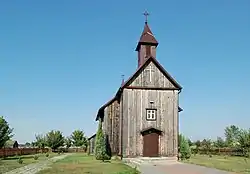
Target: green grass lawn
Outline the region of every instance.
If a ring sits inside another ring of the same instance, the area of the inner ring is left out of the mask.
[[[187,163],[195,164],[208,167],[215,168],[219,169],[233,172],[241,174],[250,174],[250,159],[248,158],[239,157],[223,156],[212,156],[211,158],[207,155],[194,155],[196,156],[192,156],[189,160],[183,161]]]
[[[34,155],[27,155],[21,156],[23,163],[21,164],[18,163],[18,158],[20,157],[9,157],[5,159],[0,159],[0,174],[3,173],[13,170],[17,168],[22,167],[29,164],[38,162],[55,156],[59,154],[55,153],[50,153],[48,158],[47,156],[46,158],[46,154],[37,154],[38,158],[37,160],[34,159]]]
[[[106,162],[98,161],[92,156],[88,156],[84,154],[78,153],[79,154],[74,154],[69,156],[64,159],[57,162],[52,165],[51,168],[41,171],[37,174],[136,174],[132,168],[122,163],[121,161],[117,160],[111,160],[110,162]]]

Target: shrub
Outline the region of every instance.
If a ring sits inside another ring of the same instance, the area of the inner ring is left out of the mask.
[[[38,158],[38,155],[34,155],[34,160],[38,160],[39,156]]]
[[[179,147],[180,158],[183,159],[181,160],[188,159],[191,157],[191,150],[190,148],[187,140],[183,135],[179,135],[179,144],[180,142]]]
[[[107,150],[106,142],[102,129],[102,124],[100,120],[99,123],[99,124],[96,136],[95,147],[95,156],[97,160],[102,160],[102,161],[106,160],[110,160],[112,156],[108,155]]]
[[[49,157],[49,153],[46,153],[46,157]]]
[[[15,141],[13,145],[13,148],[18,148],[19,145],[17,141]]]
[[[121,160],[121,158],[120,157],[115,155],[116,156],[114,156],[110,159],[115,160]]]
[[[19,164],[22,164],[23,162],[22,158],[20,156],[17,161]]]

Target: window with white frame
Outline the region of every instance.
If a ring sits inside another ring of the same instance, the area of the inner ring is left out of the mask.
[[[156,120],[156,111],[158,110],[154,109],[146,109],[146,120],[152,121]]]

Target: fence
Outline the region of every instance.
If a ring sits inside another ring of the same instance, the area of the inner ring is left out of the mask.
[[[196,149],[192,149],[192,153],[197,154],[195,153],[201,154],[205,154],[220,155],[237,156],[245,156],[247,152],[247,150],[236,148],[209,148],[211,149],[203,148],[194,148]]]
[[[53,151],[56,152],[64,152],[75,153],[79,153],[77,152],[82,153],[86,153],[87,152],[87,148],[76,148],[72,147],[74,148],[60,148],[56,150]]]
[[[50,150],[47,148],[42,149],[36,148],[2,148],[4,149],[0,149],[0,158],[5,157],[20,155],[30,155],[40,153],[46,153]]]

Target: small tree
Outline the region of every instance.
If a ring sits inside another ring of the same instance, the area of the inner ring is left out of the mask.
[[[75,130],[72,134],[71,136],[72,142],[73,145],[77,147],[79,147],[84,146],[86,149],[87,145],[87,138],[85,136],[83,131],[79,130]]]
[[[182,135],[180,133],[179,138],[179,144],[180,142],[179,147],[179,152],[181,156],[181,158],[182,160],[187,159],[189,159],[191,156],[191,150],[188,143],[187,139]]]
[[[13,145],[13,148],[18,148],[19,145],[17,141],[15,141]]]
[[[44,148],[46,145],[46,137],[44,135],[40,134],[36,135],[35,136],[36,140],[37,141],[33,142],[33,145],[38,147],[39,148]]]
[[[10,139],[11,140],[9,140],[5,143],[4,147],[7,148],[13,147],[14,141]]]
[[[13,133],[13,131],[12,127],[11,129],[8,123],[3,117],[4,116],[0,116],[0,149],[4,147],[7,141],[11,139],[10,138],[14,137],[13,136],[12,131]]]
[[[66,148],[70,148],[72,144],[72,139],[71,141],[70,137],[66,137],[68,138],[65,138],[65,142]]]
[[[238,144],[238,139],[241,132],[240,128],[239,127],[234,125],[231,125],[227,127],[226,126],[225,131],[226,143],[228,147],[236,147]]]
[[[203,149],[204,151],[205,149],[206,154],[210,155],[209,154],[211,153],[212,145],[212,141],[209,139],[203,139],[202,143],[201,141],[201,146]]]
[[[102,160],[102,161],[106,160],[110,160],[111,157],[107,154],[107,150],[106,146],[105,137],[103,133],[102,126],[102,124],[100,120],[99,122],[98,129],[96,134],[95,147],[95,156],[97,160]]]
[[[193,145],[193,141],[192,143],[191,139],[187,139],[188,143],[190,147]]]
[[[26,147],[30,147],[31,145],[31,143],[27,142],[25,144]]]
[[[194,143],[197,148],[201,147],[201,142],[202,141],[198,140]]]
[[[54,151],[64,144],[64,138],[61,132],[60,131],[56,131],[52,130],[53,131],[48,132],[46,136],[46,140],[47,144],[52,150],[53,151]]]
[[[240,145],[238,145],[240,149],[242,149],[244,156],[249,157],[250,157],[250,129],[246,130],[242,129],[239,134],[238,140],[239,144]]]
[[[224,138],[218,137],[217,136],[217,140],[214,142],[214,146],[218,148],[222,148],[226,147],[226,142],[222,139]]]
[[[31,146],[34,147],[36,147],[36,142],[31,142]]]

